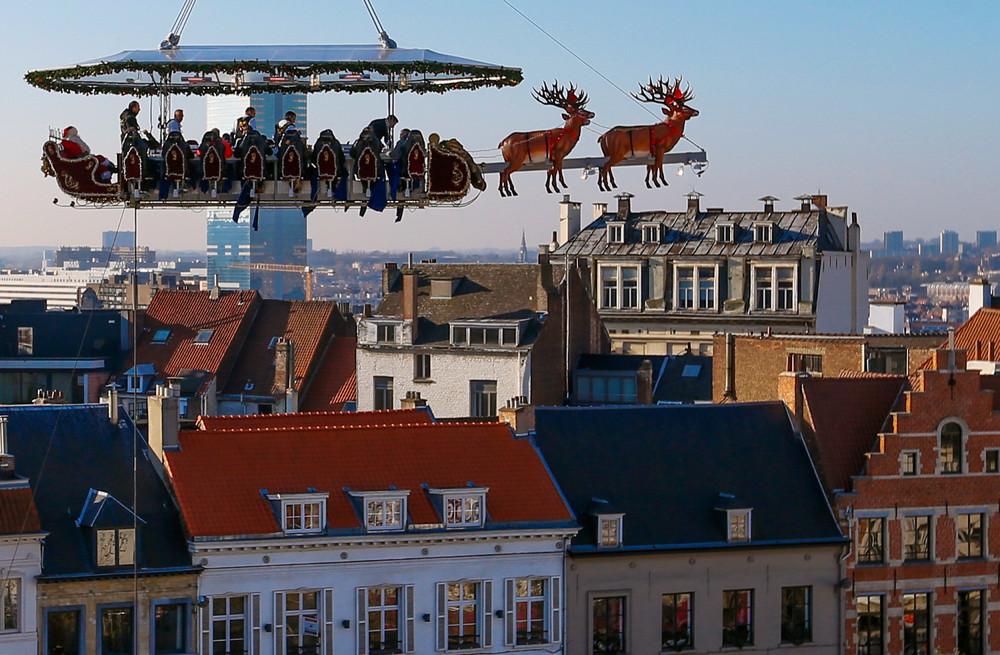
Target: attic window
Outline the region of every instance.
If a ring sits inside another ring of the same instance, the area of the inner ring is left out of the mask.
[[[153,344],[161,344],[166,343],[171,333],[171,329],[158,329],[154,334],[152,341]]]
[[[480,527],[484,525],[486,510],[485,499],[489,488],[475,487],[470,487],[459,489],[431,489],[430,493],[441,497],[441,511],[445,526],[449,528],[459,528]]]
[[[735,229],[733,224],[718,224],[716,227],[716,240],[721,243],[734,243],[734,239]]]
[[[267,349],[271,350],[275,349],[277,344],[281,337],[278,336],[274,336],[270,341],[267,347]]]
[[[727,541],[731,543],[738,542],[747,542],[751,540],[752,531],[751,520],[751,509],[733,509],[727,511]]]
[[[772,223],[768,222],[754,224],[754,241],[762,243],[773,243],[774,227]]]
[[[609,244],[621,244],[625,242],[625,227],[624,223],[609,223],[607,226],[607,236]]]
[[[406,524],[408,491],[402,490],[390,490],[392,491],[350,492],[350,495],[361,500],[361,509],[366,529],[370,531],[404,530]]]
[[[194,344],[208,344],[214,333],[214,329],[201,329],[198,333],[194,340]]]
[[[108,567],[133,565],[135,561],[135,528],[111,528],[96,530],[97,562],[97,567]]]
[[[657,223],[644,225],[642,229],[643,243],[653,243],[657,244],[661,242],[661,225]]]
[[[622,547],[623,535],[623,514],[597,514],[598,540],[598,547],[602,549],[614,549]]]
[[[322,532],[325,527],[327,493],[300,493],[298,494],[278,494],[268,495],[268,500],[280,502],[280,521],[283,533],[287,535],[304,534],[313,534]]]

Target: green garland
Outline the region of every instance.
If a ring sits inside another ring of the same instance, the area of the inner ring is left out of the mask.
[[[243,95],[262,92],[307,93],[334,91],[353,93],[385,90],[385,84],[376,82],[332,80],[313,84],[308,81],[289,84],[279,83],[247,82],[238,86],[215,83],[196,85],[156,82],[86,82],[83,78],[127,72],[142,72],[168,78],[175,73],[210,74],[219,73],[230,75],[249,72],[269,73],[297,78],[328,74],[357,74],[374,73],[412,76],[429,75],[452,75],[476,79],[457,79],[453,81],[427,80],[416,77],[409,79],[405,86],[396,85],[397,92],[410,91],[418,94],[488,87],[500,88],[519,84],[524,79],[519,68],[485,67],[422,61],[399,63],[357,62],[322,62],[306,64],[272,64],[268,61],[248,60],[194,64],[116,62],[27,72],[24,77],[27,83],[43,90],[89,94],[139,95]]]

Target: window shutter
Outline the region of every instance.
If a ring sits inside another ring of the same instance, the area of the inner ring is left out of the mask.
[[[492,604],[492,581],[486,580],[481,583],[481,589],[483,596],[483,627],[482,648],[488,648],[492,646],[492,629],[493,625]]]
[[[260,593],[255,593],[250,596],[251,606],[251,618],[252,640],[252,646],[251,655],[260,655]]]
[[[505,646],[513,646],[516,642],[516,618],[515,614],[516,596],[516,579],[505,579]]]
[[[414,624],[415,620],[414,611],[414,585],[406,585],[402,588],[405,599],[405,638],[404,651],[414,653]]]
[[[280,655],[285,655],[286,644],[284,638],[284,631],[285,627],[284,622],[285,593],[278,591],[274,593],[274,641],[275,645],[274,652]]]
[[[550,641],[553,643],[560,643],[562,634],[562,618],[563,616],[561,604],[562,600],[561,577],[555,576],[550,579],[550,622],[551,626],[550,631]]]
[[[447,583],[437,583],[437,624],[436,649],[442,651],[446,649],[447,643],[447,619],[446,605]]]
[[[333,623],[334,623],[333,589],[325,589],[323,592],[323,610],[324,614],[323,619],[324,622],[323,633],[324,646],[323,655],[333,655],[334,651],[333,647],[334,635]]]
[[[357,644],[356,651],[357,655],[367,655],[368,651],[367,630],[367,588],[356,588],[357,602],[356,613],[356,626]]]
[[[210,597],[207,604],[200,608],[201,652],[205,654],[211,653],[211,599]]]

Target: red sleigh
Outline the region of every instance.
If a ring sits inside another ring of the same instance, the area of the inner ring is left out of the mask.
[[[62,156],[56,143],[48,140],[43,146],[43,153],[61,190],[68,195],[93,202],[115,202],[120,200],[119,184],[98,179],[99,159],[92,154],[79,158],[69,159]]]

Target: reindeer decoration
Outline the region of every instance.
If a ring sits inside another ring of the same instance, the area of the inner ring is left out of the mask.
[[[588,99],[585,93],[578,91],[571,83],[568,89],[561,88],[556,80],[551,89],[543,82],[541,90],[533,90],[533,97],[542,104],[559,107],[564,110],[563,118],[566,122],[563,127],[548,130],[511,133],[498,146],[507,165],[500,175],[500,196],[517,195],[510,178],[511,174],[520,168],[525,162],[550,162],[546,180],[546,189],[549,193],[558,192],[560,182],[563,188],[567,188],[562,171],[563,160],[578,142],[581,128],[589,123],[595,114],[585,109]]]
[[[685,124],[688,119],[699,115],[698,111],[685,104],[694,98],[689,85],[682,92],[681,87],[682,78],[676,78],[673,83],[660,77],[655,84],[650,77],[648,85],[640,84],[640,93],[631,95],[643,102],[661,103],[665,106],[661,110],[666,116],[663,122],[654,125],[634,126],[616,126],[597,139],[607,160],[601,168],[598,180],[599,190],[610,191],[612,187],[617,188],[611,168],[624,159],[644,158],[652,154],[653,162],[648,165],[645,182],[647,187],[651,189],[650,178],[656,187],[668,185],[663,172],[663,155],[673,149],[683,135]]]

